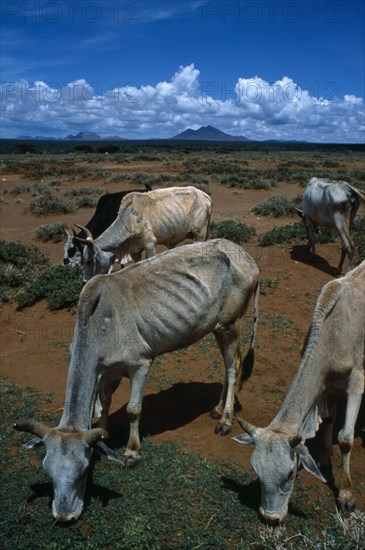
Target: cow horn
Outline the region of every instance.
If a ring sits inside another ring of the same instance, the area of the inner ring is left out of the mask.
[[[27,432],[35,435],[38,437],[43,438],[46,434],[51,428],[45,424],[34,419],[30,419],[14,424],[14,429],[21,431]]]
[[[87,240],[88,239],[94,240],[92,234],[89,229],[85,227],[78,224],[75,224],[78,228],[85,232]]]
[[[257,429],[256,427],[243,419],[237,418],[237,420],[240,425],[246,433],[248,433],[252,438],[254,434],[254,433]]]
[[[291,448],[293,449],[298,446],[301,442],[302,441],[302,437],[300,435],[296,435],[294,436],[290,436],[289,439],[289,443]]]
[[[82,434],[82,438],[84,442],[88,444],[90,446],[92,446],[102,439],[106,439],[109,437],[108,432],[101,428],[95,428],[87,431]]]
[[[297,207],[295,207],[295,210],[298,216],[302,218],[303,218],[303,214],[304,214],[303,210]]]
[[[65,225],[63,226],[64,232],[68,238],[73,238],[75,235],[76,234],[73,228],[68,225]]]

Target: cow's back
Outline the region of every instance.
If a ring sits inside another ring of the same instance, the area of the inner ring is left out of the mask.
[[[188,345],[198,340],[204,335],[228,323],[243,311],[258,282],[259,276],[259,269],[255,261],[240,247],[221,238],[203,243],[196,243],[165,252],[142,262],[131,265],[120,272],[95,278],[100,296],[99,303],[108,304],[108,326],[105,331],[108,341],[121,342],[121,335],[140,353],[142,349],[154,356]],[[102,330],[105,319],[105,312],[98,322]],[[111,331],[115,331],[115,338],[111,338]]]
[[[133,235],[138,236],[146,230],[151,230],[158,242],[166,244],[175,244],[181,241],[191,231],[195,228],[195,220],[204,208],[209,212],[210,217],[211,199],[207,194],[192,186],[153,190],[147,194],[131,193],[123,199],[119,212],[118,217]]]

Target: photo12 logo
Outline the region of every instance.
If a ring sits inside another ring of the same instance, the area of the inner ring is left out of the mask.
[[[138,23],[140,16],[140,7],[137,1],[133,2],[92,0],[59,0],[55,1],[29,0],[4,0],[1,5],[1,21],[5,24],[16,19],[20,20],[24,23],[74,23],[80,20],[90,24],[99,22],[105,19],[115,23],[123,24],[129,24]]]

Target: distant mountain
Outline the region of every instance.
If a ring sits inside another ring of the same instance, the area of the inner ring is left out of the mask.
[[[248,139],[243,136],[233,136],[226,133],[212,126],[208,125],[209,126],[203,126],[196,130],[190,129],[190,128],[175,136],[170,138],[176,140],[188,140],[211,141],[248,141]]]
[[[75,135],[70,134],[63,139],[70,140],[84,140],[91,141],[103,139],[102,137],[97,134],[93,132],[89,132],[85,131],[86,132],[81,132]]]

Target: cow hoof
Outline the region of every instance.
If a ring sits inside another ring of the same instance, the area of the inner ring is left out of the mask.
[[[356,506],[355,499],[351,499],[353,500],[343,502],[339,501],[339,507],[341,512],[343,513],[348,512],[352,512],[354,511]]]
[[[215,433],[221,435],[221,436],[225,436],[229,434],[231,432],[232,428],[232,426],[231,425],[223,424],[218,424],[215,429]]]
[[[222,416],[222,414],[218,413],[214,408],[209,414],[209,415],[212,419],[219,420]]]
[[[130,457],[125,457],[123,461],[123,467],[126,467],[131,468],[135,467],[137,463],[141,460],[140,458]]]

